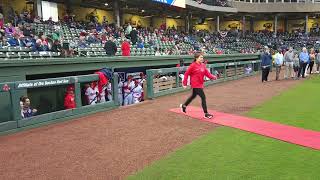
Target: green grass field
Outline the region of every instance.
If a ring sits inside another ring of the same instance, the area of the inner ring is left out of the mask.
[[[174,179],[189,180],[215,179],[220,180],[246,179],[269,180],[303,180],[320,179],[320,151],[315,150],[288,143],[227,127],[220,127],[171,154],[132,176],[128,177],[128,180],[155,180],[159,179],[164,180],[170,180]],[[320,131],[320,94],[320,77],[315,77],[304,82],[292,89],[253,109],[247,114],[248,116],[314,130]]]

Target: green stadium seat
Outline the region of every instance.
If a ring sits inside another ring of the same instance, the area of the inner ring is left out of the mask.
[[[37,58],[35,59],[40,58],[40,54],[37,52],[29,52],[30,59],[31,58]]]
[[[20,59],[25,59],[30,58],[29,53],[25,52],[18,52],[18,55]]]
[[[60,56],[60,52],[51,52],[49,53],[51,58],[56,58]]]
[[[0,59],[5,59],[6,57],[6,53],[5,52],[1,52],[0,50]]]
[[[18,54],[15,52],[7,52],[6,55],[7,58],[10,59],[19,58]]]
[[[40,57],[43,58],[47,58],[51,57],[50,52],[45,51],[43,52],[39,52]]]
[[[94,52],[90,51],[88,53],[87,51],[87,56],[90,57],[95,57],[96,56]]]
[[[9,47],[8,50],[10,52],[19,52],[20,51],[20,47]]]

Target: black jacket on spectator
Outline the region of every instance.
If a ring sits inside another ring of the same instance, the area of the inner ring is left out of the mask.
[[[25,29],[24,28],[23,35],[27,37],[31,37],[31,34],[34,35],[34,31],[30,29],[31,30]]]
[[[113,41],[109,40],[105,43],[104,49],[106,50],[106,54],[110,56],[114,56],[115,55],[117,51],[117,47],[115,43]]]
[[[51,50],[53,52],[61,52],[62,51],[62,47],[61,44],[53,44]]]
[[[135,45],[137,41],[138,35],[138,34],[137,30],[132,30],[130,33],[131,40],[133,45]]]

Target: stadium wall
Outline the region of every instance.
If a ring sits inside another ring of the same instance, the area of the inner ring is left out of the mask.
[[[124,14],[122,20],[122,24],[127,24],[129,22],[131,23],[133,27],[140,25],[142,27],[150,27],[151,23],[151,18],[149,17],[144,17],[136,15],[130,14]]]
[[[206,30],[210,32],[212,32],[216,31],[216,22],[214,21],[210,21],[206,20],[203,24],[195,25],[195,29],[198,30]]]
[[[3,5],[3,9],[5,13],[6,14],[7,14],[8,8],[9,7],[13,7],[14,10],[19,12],[19,13],[25,9],[27,7],[25,3],[25,0],[0,0],[2,1],[1,4]]]
[[[78,6],[74,6],[76,7],[73,7],[73,14],[77,15],[76,16],[76,20],[85,21],[86,21],[86,16],[91,13],[91,12],[96,11],[95,13],[98,17],[99,18],[99,22],[102,22],[103,20],[103,16],[106,16],[109,23],[114,23],[115,21],[112,11],[108,11],[99,9],[90,8],[86,8]],[[65,14],[66,10],[66,8],[64,4],[59,3],[58,6],[58,10],[59,18],[63,18]]]

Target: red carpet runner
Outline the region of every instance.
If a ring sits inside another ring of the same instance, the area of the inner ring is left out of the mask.
[[[213,111],[209,110],[209,113],[214,114],[214,119],[205,119],[202,109],[196,107],[188,106],[187,110],[187,114],[181,112],[180,108],[173,109],[169,110],[180,114],[184,114],[193,118],[199,119],[205,121],[221,125],[239,129],[250,132],[269,137],[280,140],[299,145],[315,149],[320,150],[320,132],[308,130],[291,126],[281,124],[257,119],[239,116],[220,112]]]

